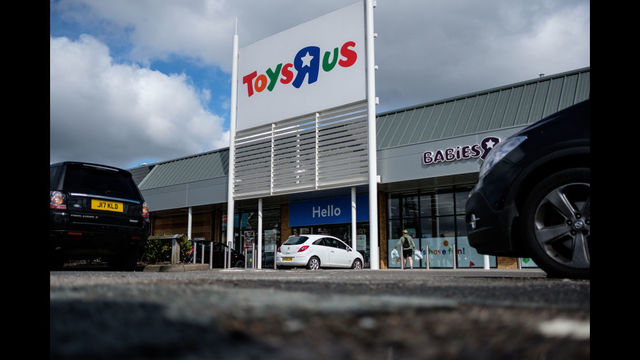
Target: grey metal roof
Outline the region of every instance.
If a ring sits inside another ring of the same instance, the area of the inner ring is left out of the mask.
[[[519,126],[535,122],[546,116],[589,98],[590,90],[590,67],[544,77],[460,96],[383,113],[377,115],[377,150],[487,131]],[[228,176],[228,147],[217,150],[198,154],[155,164],[148,166],[149,172],[139,184],[140,190],[145,190]],[[135,172],[137,168],[129,170]]]
[[[589,98],[590,90],[590,67],[580,69],[496,88],[384,113],[377,115],[377,150],[381,149],[476,133],[484,131],[500,129],[533,123],[551,114]]]
[[[141,182],[152,169],[154,167],[152,166],[143,165],[129,170],[131,173],[134,181],[136,185],[139,185]]]
[[[222,149],[194,155],[156,164],[149,173],[139,185],[140,190],[155,188],[221,177],[226,177],[228,172],[228,148]]]

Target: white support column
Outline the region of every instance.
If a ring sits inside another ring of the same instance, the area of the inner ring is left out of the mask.
[[[377,158],[376,153],[377,149],[376,140],[376,107],[375,84],[374,34],[373,19],[374,0],[365,0],[366,37],[366,75],[367,89],[368,111],[368,144],[369,172],[368,176],[369,188],[369,220],[370,268],[377,271],[380,267],[379,262],[378,228],[377,199]]]
[[[315,173],[315,187],[316,191],[318,189],[319,171],[319,131],[318,122],[320,114],[317,111],[315,114]]]
[[[237,19],[236,17],[235,30],[233,38],[233,48],[231,89],[230,120],[230,132],[229,136],[230,140],[229,149],[229,153],[228,188],[227,221],[227,232],[226,236],[227,244],[230,249],[233,245],[234,233],[234,172],[235,150],[235,145],[237,106],[237,84],[238,62],[238,46],[237,23]],[[231,254],[229,251],[229,260],[228,264],[231,268]]]
[[[263,231],[263,214],[262,210],[263,204],[263,199],[259,197],[258,202],[258,222],[257,251],[257,255],[254,255],[254,263],[257,258],[257,269],[262,269],[262,249],[263,235],[262,237]]]
[[[356,187],[351,187],[351,246],[354,251],[358,250],[357,249],[356,238],[356,223],[357,225],[356,218]]]
[[[192,237],[192,207],[188,207],[188,215],[187,234],[187,238],[190,242],[191,241]],[[194,249],[193,256],[193,262],[195,265],[196,261],[196,254],[197,252],[195,244],[192,243],[192,248]]]
[[[192,207],[188,207],[188,221],[187,234],[188,240],[191,240],[192,238]]]
[[[273,195],[274,175],[274,154],[275,148],[274,139],[275,123],[271,123],[271,139],[270,160],[270,195]]]

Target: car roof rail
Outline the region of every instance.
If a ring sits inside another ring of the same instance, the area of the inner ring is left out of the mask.
[[[63,163],[66,164],[73,164],[103,169],[107,170],[118,171],[126,171],[126,170],[113,166],[107,165],[88,162],[67,161]]]

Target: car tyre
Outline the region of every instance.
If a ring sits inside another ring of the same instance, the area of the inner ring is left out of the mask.
[[[55,253],[50,256],[49,263],[49,269],[52,270],[62,270],[65,262],[63,257]]]
[[[352,269],[361,270],[363,268],[362,263],[363,262],[359,259],[355,259],[352,265]]]
[[[522,211],[524,228],[523,233],[526,247],[529,249],[536,264],[551,277],[578,278],[590,278],[590,168],[570,168],[551,174],[535,185],[526,199]]]
[[[129,250],[123,253],[118,256],[114,256],[111,260],[111,268],[115,270],[128,271],[134,271],[137,265],[138,255],[138,250]]]
[[[320,260],[318,257],[314,256],[310,258],[309,261],[306,266],[308,270],[318,270],[320,267]]]

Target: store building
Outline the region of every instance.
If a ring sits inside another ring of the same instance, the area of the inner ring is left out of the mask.
[[[428,256],[430,268],[483,268],[485,258],[468,245],[464,220],[464,207],[468,192],[478,179],[479,160],[493,145],[530,124],[574,104],[590,98],[590,67],[567,72],[383,113],[377,115],[378,217],[380,268],[399,268],[399,264],[392,256],[392,250],[405,227],[416,240],[416,245]],[[227,148],[129,169],[150,207],[153,235],[184,233],[195,239],[226,242],[226,231],[229,152]],[[353,187],[270,196],[262,198],[262,268],[273,268],[273,250],[290,235],[309,233],[334,235],[352,244],[351,198],[356,195],[356,248],[364,254],[365,262],[369,261],[369,238],[368,185]],[[256,241],[258,199],[235,200],[234,229],[234,247],[239,248]],[[516,268],[516,259],[490,256],[490,267]],[[522,259],[521,266],[536,266],[530,259]],[[414,266],[425,268],[426,257]]]

